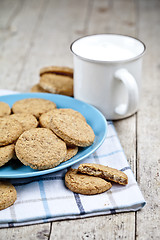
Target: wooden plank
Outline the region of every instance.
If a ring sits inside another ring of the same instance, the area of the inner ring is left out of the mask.
[[[38,1],[34,0],[27,1],[23,1],[22,7],[17,11],[14,12],[17,13],[11,17],[12,21],[11,25],[14,26],[15,31],[6,38],[4,43],[1,49],[0,60],[0,87],[8,89],[15,89],[16,87],[17,81],[20,75],[23,68],[24,63],[26,60],[26,55],[30,47],[33,36],[38,23],[42,13],[45,5],[45,1],[43,0]],[[6,8],[6,14],[10,15],[9,14],[10,10],[9,9],[9,4],[7,10]],[[8,8],[8,14],[7,12]]]
[[[125,239],[129,240],[134,239],[134,233],[132,227],[131,215],[132,215],[134,219],[134,213],[126,213],[122,214],[116,214],[114,215],[97,217],[81,219],[65,221],[55,222],[57,223],[52,223],[52,230],[50,240],[57,240],[64,239],[64,235],[65,236],[65,240],[69,240],[74,239],[78,240],[87,239],[101,239],[99,240]],[[130,223],[126,226],[126,220]],[[119,218],[119,216],[120,215],[123,217]]]
[[[39,81],[39,70],[41,67],[53,65],[62,66],[64,65],[72,67],[72,55],[70,49],[70,45],[74,39],[80,36],[80,35],[84,30],[88,1],[61,0],[62,1],[49,1],[48,6],[44,12],[44,15],[36,29],[36,33],[32,41],[32,45],[29,50],[27,54],[26,59],[24,66],[23,72],[22,72],[16,87],[19,91],[26,91],[30,89],[35,83]]]
[[[16,14],[17,14],[21,7],[21,5],[18,0],[13,1],[11,0],[4,0],[0,1],[0,57],[1,55],[3,50],[4,44],[7,39],[8,38],[12,35],[14,35],[16,30],[14,25],[12,24],[12,20],[13,20]]]
[[[160,194],[159,190],[160,186],[160,138],[160,130],[159,126],[160,118],[160,91],[159,93],[160,85],[160,67],[159,63],[160,55],[159,41],[160,35],[160,2],[156,0],[150,1],[140,0],[138,5],[139,13],[138,15],[139,19],[139,37],[146,43],[147,49],[146,55],[144,57],[143,91],[141,109],[138,115],[138,140],[137,144],[138,160],[137,175],[139,184],[147,203],[146,207],[141,211],[137,213],[137,230],[136,234],[138,239],[160,239],[160,235],[159,231],[160,227]]]
[[[88,24],[88,30],[89,34],[98,33],[117,33],[131,35],[135,36],[136,32],[136,15],[135,13],[136,9],[135,2],[132,0],[128,1],[128,0],[113,1],[105,0],[101,0],[99,1],[95,1],[94,4],[93,10],[91,13],[90,20]]]
[[[0,3],[0,30],[3,30],[8,29],[12,27],[12,21],[14,17],[17,13],[20,8],[21,8],[21,4],[18,3],[21,3],[17,0],[14,1],[14,2],[11,0],[1,0]]]
[[[26,240],[38,240],[42,239],[44,240],[48,240],[50,235],[50,224],[44,223],[46,224],[41,224],[28,226],[20,227],[8,228],[0,229],[0,239],[3,240],[3,239],[10,240],[17,240],[21,239]]]

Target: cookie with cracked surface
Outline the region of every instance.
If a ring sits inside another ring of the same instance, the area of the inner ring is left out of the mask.
[[[12,118],[16,120],[21,124],[23,131],[24,131],[28,130],[32,128],[36,128],[38,126],[38,122],[36,118],[36,117],[31,114],[23,113],[16,113],[11,115],[10,114],[10,118]]]
[[[0,210],[2,210],[7,208],[14,204],[15,200],[16,202],[17,197],[17,193],[15,188],[11,183],[4,181],[0,181]]]
[[[64,113],[78,117],[84,120],[85,121],[86,121],[85,117],[79,112],[72,109],[66,108],[62,108],[58,109],[52,110],[48,112],[41,115],[39,119],[39,122],[41,127],[50,128],[50,122],[53,117],[54,119],[54,112],[57,111],[60,113]]]
[[[78,171],[82,173],[98,177],[103,178],[107,180],[112,181],[118,183],[122,185],[126,185],[128,183],[128,179],[127,175],[123,172],[114,168],[113,168],[99,164],[87,163],[83,163],[85,164],[80,164],[78,168]]]
[[[72,78],[68,76],[59,75],[55,74],[47,73],[41,76],[39,84],[43,89],[50,92],[51,93],[60,94],[69,96],[73,96],[73,78]]]
[[[0,146],[4,146],[12,143],[16,141],[21,134],[23,132],[22,127],[20,123],[14,119],[10,118],[10,116],[8,116],[0,118]]]
[[[13,113],[29,113],[33,115],[37,118],[39,118],[41,114],[47,112],[56,108],[56,104],[53,102],[49,100],[41,98],[25,98],[27,99],[22,99],[18,101],[17,101],[13,104],[12,109]]]
[[[68,67],[52,66],[48,66],[50,67],[45,67],[41,69],[40,70],[40,76],[44,75],[42,74],[50,73],[54,73],[60,75],[64,75],[69,76],[73,78],[73,69]]]
[[[4,116],[9,115],[11,114],[11,110],[10,106],[6,103],[4,102],[0,102],[0,117]]]
[[[82,119],[72,115],[73,114],[68,114],[65,112],[61,112],[57,110],[57,111],[54,112],[54,116],[51,120],[50,125],[51,130],[58,136],[65,141],[68,146],[75,146],[86,147],[91,145],[94,141],[95,136],[94,132],[88,123]]]
[[[14,152],[15,146],[14,144],[11,144],[6,146],[1,146],[0,149],[0,167],[6,164],[9,160],[13,158],[15,151]]]
[[[41,85],[37,84],[34,84],[36,85],[32,86],[32,89],[31,87],[30,92],[37,92],[48,93],[50,93],[39,86]]]
[[[19,138],[16,143],[15,148],[16,155],[17,157],[24,165],[29,166],[34,169],[44,170],[45,169],[49,169],[54,167],[58,165],[64,160],[67,153],[67,150],[65,142],[58,138],[51,130],[44,128],[34,128],[24,132]]]
[[[70,159],[77,154],[78,150],[78,147],[67,147],[67,153],[65,159],[62,161],[64,162]]]
[[[67,173],[65,175],[65,184],[67,188],[76,193],[78,193],[88,195],[98,194],[104,192],[108,190],[112,187],[112,184],[101,178],[97,177],[90,176],[79,173],[77,169],[69,169]]]

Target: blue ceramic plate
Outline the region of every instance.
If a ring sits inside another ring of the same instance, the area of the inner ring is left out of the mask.
[[[71,108],[80,112],[86,119],[88,123],[94,131],[95,135],[95,141],[91,146],[83,148],[79,148],[79,150],[76,156],[52,169],[42,170],[41,171],[32,169],[22,164],[17,160],[13,160],[9,161],[6,165],[0,168],[0,178],[24,178],[38,176],[58,171],[68,167],[80,161],[95,151],[101,145],[105,138],[107,131],[107,123],[104,117],[97,109],[90,105],[83,102],[67,96],[50,94],[46,93],[26,93],[24,94],[18,94],[2,96],[0,97],[0,101],[3,101],[7,103],[12,107],[13,103],[21,99],[28,98],[41,98],[50,100],[56,103],[57,108]]]

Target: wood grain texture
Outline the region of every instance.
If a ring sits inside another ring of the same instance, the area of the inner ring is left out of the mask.
[[[23,66],[23,70],[20,75],[17,83],[16,88],[20,91],[26,91],[30,89],[33,84],[39,81],[39,70],[41,67],[53,65],[62,66],[67,66],[72,67],[72,55],[70,49],[70,45],[72,41],[76,38],[80,36],[79,31],[83,30],[85,22],[86,12],[88,1],[78,1],[70,0],[66,1],[64,0],[58,1],[48,1],[43,11],[43,15],[40,20],[38,25],[35,30],[34,38],[32,40],[32,45],[30,45],[30,48],[26,55],[26,60]]]
[[[140,109],[138,113],[129,118],[114,122],[120,141],[133,172],[137,179],[143,194],[147,202],[146,207],[137,213],[132,212],[82,219],[62,221],[15,228],[0,229],[0,239],[49,239],[53,240],[62,239],[83,239],[113,239],[142,240],[159,239],[160,217],[159,203],[160,171],[160,130],[159,126],[160,118],[160,95],[159,91],[160,87],[160,50],[159,46],[160,32],[160,0],[120,0],[116,1],[108,0],[58,0],[13,0],[0,0],[0,88],[12,89],[18,91],[27,92],[39,79],[39,69],[44,66],[51,65],[65,65],[71,67],[73,66],[72,57],[69,47],[72,41],[81,36],[89,34],[100,33],[120,33],[138,37],[146,43],[147,47],[147,52],[144,58],[143,72],[142,97]]]
[[[137,169],[137,176],[138,182],[146,200],[147,204],[143,211],[137,212],[137,239],[152,239],[156,240],[160,239],[160,190],[159,192],[160,186],[160,127],[159,129],[160,116],[160,50],[158,42],[160,37],[160,2],[156,0],[152,1],[153,2],[141,0],[138,5],[138,12],[139,19],[138,23],[139,29],[139,37],[146,43],[147,51],[144,59],[143,70],[143,95],[141,103],[141,109],[138,114],[137,123],[137,132],[138,136],[137,147],[138,158]]]
[[[13,240],[48,240],[50,236],[50,224],[45,223],[47,224],[42,224],[27,226],[21,227],[9,228],[5,228],[0,230],[0,239]]]
[[[9,29],[9,34],[4,43],[0,49],[1,53],[0,58],[0,80],[1,88],[17,89],[17,84],[22,74],[27,55],[33,40],[36,27],[39,21],[40,15],[43,10],[44,1],[42,0],[38,1],[38,5],[36,0],[30,0],[28,1],[20,1],[17,8],[18,10],[13,14]],[[8,13],[6,9],[6,15],[9,15],[10,10],[8,5]],[[25,85],[25,80],[22,84]]]
[[[136,8],[135,1],[131,0],[109,1],[111,0],[101,0],[99,1],[94,1],[93,6],[91,7],[89,20],[87,24],[88,24],[88,30],[89,34],[98,33],[114,33],[125,34],[135,36],[136,32]]]
[[[67,240],[74,239],[79,240],[84,239],[82,240],[93,239],[107,240],[114,239],[135,239],[134,236],[133,226],[134,224],[134,213],[124,213],[122,214],[117,214],[113,215],[96,217],[81,219],[65,221],[55,222],[52,223],[52,229],[51,233],[50,240],[57,240],[64,239],[64,232],[65,234],[65,239]],[[126,224],[127,220],[130,224],[129,223],[126,230]],[[56,230],[59,229],[59,231]],[[133,216],[132,218],[130,217]]]

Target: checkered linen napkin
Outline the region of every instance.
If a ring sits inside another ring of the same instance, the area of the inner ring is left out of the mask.
[[[105,140],[99,149],[79,163],[72,166],[72,168],[77,168],[80,163],[96,163],[106,165],[120,170],[126,173],[128,177],[128,185],[125,186],[114,184],[110,190],[100,194],[94,195],[83,195],[74,193],[65,187],[64,179],[67,169],[54,173],[38,177],[22,179],[13,179],[9,181],[15,186],[17,193],[17,200],[14,205],[4,210],[0,211],[0,228],[26,225],[38,223],[43,223],[58,220],[82,218],[92,216],[110,214],[121,212],[136,211],[140,209],[145,205],[145,201],[138,186],[124,153],[120,143],[113,124],[112,121],[108,121],[108,132]],[[0,91],[0,95],[4,95],[4,92]],[[7,90],[5,94],[8,94]]]

